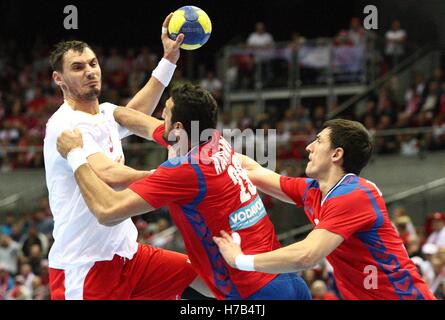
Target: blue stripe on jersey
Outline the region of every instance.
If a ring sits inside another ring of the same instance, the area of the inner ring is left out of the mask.
[[[225,266],[223,258],[217,246],[213,240],[212,235],[201,213],[196,208],[204,199],[207,189],[203,174],[198,165],[196,164],[191,164],[198,177],[199,192],[195,199],[189,204],[182,206],[182,209],[187,219],[195,231],[203,246],[208,256],[212,271],[215,284],[218,289],[226,296],[240,296],[235,286],[230,277],[228,269]]]
[[[344,195],[348,194],[354,191],[358,185],[358,177],[354,176],[351,180],[347,181],[346,180],[344,181],[333,190],[332,191],[323,201],[326,201],[333,198]]]
[[[416,293],[417,295],[416,300],[423,299],[424,298],[420,291],[414,285],[413,280],[408,270],[403,270],[398,276],[401,267],[396,255],[387,253],[387,249],[384,244],[378,233],[378,229],[383,225],[384,219],[383,214],[377,204],[376,200],[369,189],[358,184],[358,188],[366,192],[370,200],[377,218],[374,224],[370,230],[358,233],[359,239],[363,242],[370,252],[375,261],[379,264],[380,269],[384,271],[388,278],[398,297],[403,300],[406,297],[411,297]],[[407,281],[409,286],[404,285]]]
[[[187,156],[179,156],[168,160],[161,164],[160,166],[168,168],[175,168],[188,161],[188,160]]]
[[[319,188],[318,182],[315,180],[310,178],[306,178],[306,182],[307,186],[304,192],[302,200],[303,200],[303,204],[305,202],[307,194],[309,190],[315,188]]]

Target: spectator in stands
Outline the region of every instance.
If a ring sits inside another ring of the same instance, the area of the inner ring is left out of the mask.
[[[39,232],[45,235],[48,235],[52,233],[54,225],[54,222],[51,216],[49,216],[42,210],[37,210],[33,215],[33,219]]]
[[[427,284],[430,285],[434,279],[435,275],[435,273],[431,262],[433,258],[437,254],[438,250],[437,246],[433,244],[429,244],[427,243],[422,246],[422,253],[423,261],[422,268],[423,274],[425,279],[427,279]]]
[[[405,52],[405,43],[407,38],[407,34],[405,30],[401,29],[401,25],[399,20],[395,19],[392,22],[392,28],[386,32],[385,37],[386,41],[385,54],[387,58],[387,62],[390,68],[394,67],[399,63]]]
[[[398,232],[405,246],[405,248],[408,248],[408,239],[410,235],[410,233],[408,229],[408,224],[412,223],[410,217],[408,216],[401,216],[397,218],[396,217],[395,223],[396,229]]]
[[[5,222],[0,225],[0,233],[10,236],[12,231],[12,226],[14,222],[14,215],[10,213],[9,213],[6,215]]]
[[[313,301],[314,300],[338,300],[337,296],[332,292],[328,291],[326,283],[322,280],[318,280],[314,281],[311,287],[311,292]]]
[[[0,263],[0,300],[5,300],[7,292],[11,290],[14,286],[14,282],[13,278],[9,272],[8,271],[5,265],[1,262]]]
[[[48,241],[46,237],[41,233],[40,233],[35,225],[31,225],[29,228],[27,238],[26,236],[23,240],[22,247],[22,251],[25,257],[29,257],[32,245],[36,244],[40,246],[42,252],[45,254],[47,253],[48,245]]]
[[[407,237],[406,245],[408,246],[406,247],[409,257],[413,257],[418,256],[418,257],[422,255],[421,248],[421,243],[419,237],[415,235],[411,234]]]
[[[111,48],[109,57],[105,60],[104,66],[104,70],[105,70],[107,75],[111,74],[121,69],[123,64],[123,61],[119,53],[117,48]]]
[[[444,149],[445,147],[445,113],[441,114],[435,118],[434,117],[433,124],[433,131],[430,138],[430,143],[429,143],[431,151],[432,150],[437,150]],[[443,95],[444,97],[445,99],[445,95]]]
[[[431,262],[431,263],[435,276],[431,283],[430,283],[429,287],[432,292],[436,294],[436,292],[441,284],[445,279],[445,264],[437,255],[432,257]]]
[[[236,128],[236,122],[231,116],[230,112],[228,111],[224,111],[219,117],[218,115],[217,130],[223,133],[224,134],[223,130],[226,129],[232,129]]]
[[[414,235],[417,236],[415,227],[405,208],[400,206],[395,208],[394,209],[392,212],[392,217],[393,215],[394,219],[397,219],[401,217],[408,217],[407,224],[407,229],[410,235]]]
[[[23,229],[23,222],[21,221],[15,221],[17,222],[13,223],[10,236],[12,240],[18,243],[20,243],[21,239],[23,235],[22,233]]]
[[[37,275],[40,274],[41,270],[41,263],[43,254],[42,253],[41,247],[37,244],[33,244],[31,247],[30,254],[28,261],[32,269],[32,272]]]
[[[274,40],[272,35],[268,32],[266,30],[265,24],[262,22],[257,22],[255,25],[255,31],[250,34],[247,40],[247,46],[250,48],[257,49],[257,50],[254,54],[254,59],[256,68],[261,68],[261,75],[262,87],[267,86],[272,79],[271,60],[273,57],[273,53],[267,51],[259,50],[258,49],[266,49],[274,47]]]
[[[426,243],[429,244],[433,244],[437,246],[439,248],[445,248],[445,227],[444,218],[442,213],[437,212],[433,214],[432,227],[432,232],[428,237]]]
[[[350,27],[348,31],[348,37],[354,46],[356,46],[364,44],[365,40],[365,31],[363,27],[362,26],[360,19],[357,17],[352,17],[350,23]]]
[[[32,282],[32,300],[49,300],[50,298],[50,294],[48,286],[45,286],[42,282],[42,280],[40,276],[35,276]]]
[[[19,253],[20,248],[19,244],[13,240],[10,236],[0,233],[0,262],[7,271],[12,275],[17,272],[17,268],[18,260],[20,252]]]
[[[210,70],[209,69],[206,73],[206,77],[200,81],[199,85],[209,91],[217,101],[220,104],[222,101],[222,96],[223,90],[222,92],[223,85],[221,81],[217,78],[216,79],[214,71]]]
[[[316,105],[313,111],[312,120],[313,123],[316,129],[316,130],[320,130],[323,124],[326,120],[326,108],[322,105]]]
[[[19,275],[21,275],[22,276],[24,280],[23,285],[27,288],[32,292],[32,282],[36,275],[34,273],[30,264],[26,262],[25,262],[20,265]]]
[[[265,48],[272,47],[274,44],[274,40],[272,35],[268,32],[266,30],[265,24],[262,22],[257,22],[255,25],[255,31],[250,34],[247,40],[247,44],[249,47],[260,48]]]
[[[24,285],[25,280],[23,276],[21,275],[16,275],[14,279],[14,286],[7,294],[7,300],[31,300],[32,298],[32,291]]]

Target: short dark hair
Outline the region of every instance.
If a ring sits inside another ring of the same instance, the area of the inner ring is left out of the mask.
[[[330,130],[330,136],[331,146],[334,148],[342,147],[344,151],[342,168],[347,173],[352,173],[359,175],[361,171],[367,164],[372,154],[373,148],[373,144],[369,133],[365,127],[360,122],[342,119],[333,119],[325,122],[322,129],[329,128]]]
[[[172,109],[172,119],[171,117],[172,124],[176,122],[181,122],[189,138],[191,137],[191,121],[199,121],[199,134],[206,129],[215,129],[217,124],[218,105],[210,92],[200,86],[186,83],[172,88],[171,95],[174,105]]]
[[[75,40],[69,41],[61,41],[55,45],[53,50],[50,55],[50,63],[53,71],[57,71],[62,72],[63,70],[63,57],[66,52],[70,50],[73,50],[82,54],[86,47],[92,49],[86,42]]]

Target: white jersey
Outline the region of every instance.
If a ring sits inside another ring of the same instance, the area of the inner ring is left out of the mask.
[[[113,113],[115,106],[109,103],[100,104],[100,113],[95,115],[73,110],[66,101],[47,122],[46,133],[44,141],[44,156],[47,186],[49,193],[49,203],[54,219],[54,228],[53,233],[54,243],[49,253],[49,264],[51,268],[62,269],[89,264],[99,261],[111,260],[115,254],[126,258],[131,259],[137,250],[137,230],[130,218],[112,227],[100,225],[94,215],[88,208],[81,194],[73,173],[67,162],[58,152],[56,146],[57,137],[65,130],[79,128],[82,132],[84,147],[87,156],[100,151],[113,161],[124,163],[124,157],[121,140],[129,132],[114,120]]]

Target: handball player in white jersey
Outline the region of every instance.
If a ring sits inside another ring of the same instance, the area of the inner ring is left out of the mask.
[[[44,155],[46,175],[50,206],[54,217],[54,243],[49,253],[51,299],[178,299],[186,287],[191,286],[206,295],[206,288],[191,266],[186,255],[137,243],[137,230],[130,218],[115,225],[105,226],[100,224],[88,208],[82,197],[70,167],[57,151],[56,144],[57,138],[64,130],[78,128],[82,132],[84,139],[84,148],[88,154],[88,162],[99,177],[111,186],[117,188],[122,188],[150,174],[150,171],[138,171],[124,165],[124,155],[122,150],[121,139],[132,133],[115,121],[113,114],[117,107],[121,113],[130,112],[132,108],[150,115],[158,103],[164,89],[170,81],[179,58],[179,46],[184,38],[181,34],[175,41],[169,39],[165,31],[171,14],[165,19],[161,37],[164,50],[164,55],[148,82],[132,99],[125,108],[108,103],[99,104],[98,99],[101,88],[101,70],[94,52],[86,43],[79,41],[59,42],[52,53],[50,58],[53,69],[53,79],[63,92],[64,102],[48,121],[44,143]]]

